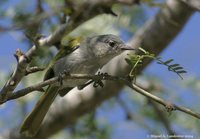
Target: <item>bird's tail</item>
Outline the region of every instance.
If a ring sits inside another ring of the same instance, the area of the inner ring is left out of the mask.
[[[34,136],[37,132],[38,131],[43,120],[50,107],[52,103],[56,97],[58,93],[59,87],[51,86],[50,85],[47,89],[47,90],[41,97],[30,114],[27,116],[22,125],[20,131],[20,133],[25,135],[28,136]]]

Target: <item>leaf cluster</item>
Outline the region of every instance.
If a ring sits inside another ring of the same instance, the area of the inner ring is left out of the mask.
[[[156,60],[158,62],[156,63],[167,67],[168,71],[171,71],[175,73],[182,79],[183,79],[182,75],[183,73],[187,73],[182,66],[179,65],[181,64],[173,63],[174,59],[170,59],[165,61],[163,61],[161,57],[154,56],[156,55],[154,54],[153,54],[147,51],[140,47],[139,46],[139,51],[143,52],[141,53],[143,54],[128,54],[129,57],[125,59],[126,61],[132,68],[129,74],[130,77],[134,77],[135,69],[136,71],[137,67],[141,66],[143,63],[144,59],[148,59],[147,58],[152,60]]]

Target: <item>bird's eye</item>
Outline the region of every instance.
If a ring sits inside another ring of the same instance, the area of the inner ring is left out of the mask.
[[[108,44],[112,47],[113,47],[117,44],[113,41],[109,41]]]

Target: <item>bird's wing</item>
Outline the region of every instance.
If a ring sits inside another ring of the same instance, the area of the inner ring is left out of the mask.
[[[76,39],[78,38],[74,39],[71,39],[67,44],[62,46],[59,51],[53,59],[52,59],[47,68],[47,70],[44,77],[44,80],[50,79],[50,78],[54,77],[54,73],[53,68],[52,68],[55,63],[60,59],[71,53],[80,47],[80,44],[81,38]]]

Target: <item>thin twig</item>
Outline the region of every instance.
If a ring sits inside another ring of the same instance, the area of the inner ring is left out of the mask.
[[[194,112],[191,110],[187,108],[178,106],[169,102],[167,102],[160,98],[144,90],[136,85],[131,83],[127,81],[125,81],[128,86],[133,89],[137,92],[153,100],[158,103],[159,103],[165,107],[168,111],[171,111],[178,110],[188,114],[197,118],[200,119],[200,113]]]
[[[26,74],[26,70],[33,56],[36,52],[38,48],[39,47],[46,46],[50,46],[52,45],[59,40],[64,36],[67,30],[68,26],[68,24],[64,24],[58,28],[55,32],[47,37],[43,38],[41,38],[35,42],[34,41],[35,45],[33,45],[31,49],[29,49],[27,53],[24,54],[19,56],[18,59],[18,63],[16,68],[9,80],[6,83],[0,92],[0,103],[4,103],[11,95],[12,97],[12,93],[17,86],[18,84]]]
[[[47,37],[40,38],[40,39],[32,43],[35,43],[32,47],[28,52],[24,53],[24,55],[19,57],[17,66],[15,70],[8,81],[6,82],[4,86],[0,92],[0,103],[4,103],[11,95],[12,97],[12,93],[22,79],[26,74],[26,70],[33,57],[34,53],[37,56],[36,51],[38,47],[47,46],[51,46],[55,44],[56,43],[60,42],[64,35],[65,35],[84,22],[92,18],[97,15],[106,13],[110,14],[111,10],[111,6],[116,3],[118,2],[116,1],[109,0],[110,2],[110,7],[107,6],[107,1],[103,2],[105,4],[99,4],[102,3],[101,1],[90,1],[90,4],[86,4],[89,2],[87,1],[82,4],[78,6],[80,6],[80,7],[75,9],[80,9],[75,13],[74,14],[74,18],[72,15],[72,20],[71,20],[65,24],[59,26],[59,28],[53,33]],[[82,10],[82,8],[84,9],[86,8],[91,10],[86,10],[86,12],[80,12],[79,10]],[[88,5],[91,5],[91,8],[88,8]],[[101,5],[98,9],[96,7],[98,6]],[[37,24],[39,23],[38,21]]]
[[[119,77],[108,75],[96,75],[78,74],[69,74],[71,75],[61,74],[62,78],[66,80],[69,79],[91,79],[95,81],[103,80],[107,80],[123,82],[124,83],[131,88],[136,91],[136,92],[141,94],[162,105],[168,110],[166,111],[170,111],[178,110],[200,119],[200,114],[192,111],[192,110],[189,109],[184,107],[178,106],[172,103],[166,101],[146,91],[135,84],[131,83],[127,78],[123,77]],[[20,90],[12,94],[7,100],[9,100],[16,99],[28,94],[33,91],[40,90],[44,87],[48,85],[58,83],[59,81],[59,77],[55,77],[37,84]]]
[[[169,135],[177,135],[177,134],[173,129],[169,120],[167,117],[168,116],[164,114],[161,108],[162,107],[158,107],[160,106],[158,105],[150,99],[148,99],[148,100],[150,104],[153,108],[158,117],[158,118],[163,125],[166,129]]]

